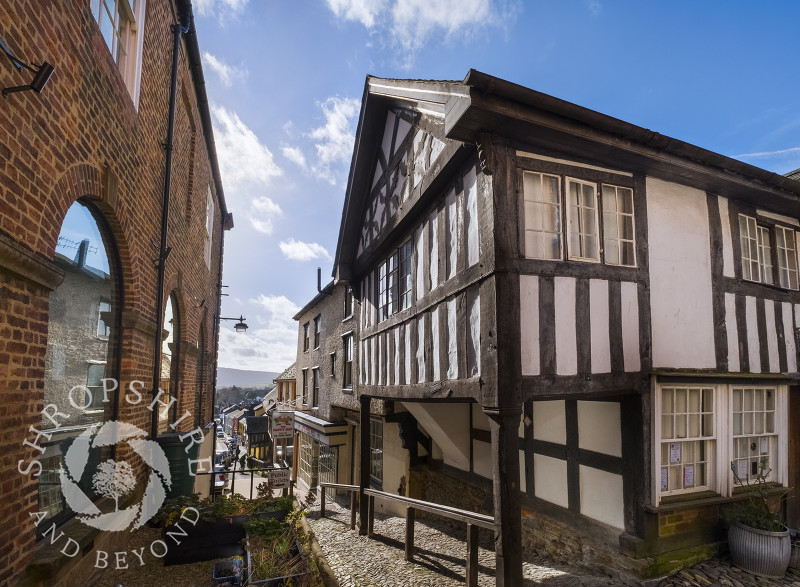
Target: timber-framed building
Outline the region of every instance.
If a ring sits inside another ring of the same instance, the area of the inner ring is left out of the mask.
[[[406,495],[489,512],[496,517],[497,584],[520,585],[522,548],[558,548],[565,556],[590,558],[642,575],[655,575],[723,540],[719,513],[738,499],[731,464],[740,478],[752,478],[764,464],[775,487],[797,485],[796,430],[800,408],[795,334],[800,320],[797,241],[800,228],[800,182],[473,70],[461,82],[366,79],[333,272],[336,283],[349,282],[358,301],[357,366],[354,389],[361,406],[360,431],[369,430],[371,399],[384,400],[391,421],[400,421],[407,457],[397,476]],[[360,434],[360,486],[370,487],[370,436]],[[789,522],[798,523],[798,506],[789,505]]]

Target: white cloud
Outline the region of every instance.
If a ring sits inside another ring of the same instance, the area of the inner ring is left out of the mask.
[[[593,16],[598,17],[602,10],[602,4],[597,0],[588,0],[588,7]]]
[[[289,238],[288,241],[282,241],[279,245],[282,252],[288,259],[302,262],[318,258],[323,259],[332,260],[332,258],[326,249],[317,243],[306,243]]]
[[[211,107],[215,118],[215,139],[223,183],[227,190],[237,191],[242,188],[251,187],[255,184],[265,185],[272,179],[281,175],[283,171],[274,161],[272,152],[262,143],[253,131],[242,122],[236,113],[223,107]]]
[[[248,75],[248,70],[242,66],[238,67],[229,65],[220,59],[209,53],[204,51],[202,55],[202,59],[204,64],[218,75],[224,86],[231,87],[235,81],[244,81]]]
[[[304,155],[300,148],[296,147],[288,146],[282,146],[282,152],[285,157],[294,163],[302,168],[306,168],[306,160]]]
[[[387,0],[326,0],[326,2],[333,13],[339,18],[361,22],[365,27],[370,28],[374,26],[377,15],[386,7]]]
[[[193,4],[198,15],[203,16],[210,16],[217,15],[222,20],[230,16],[235,16],[241,14],[250,0],[195,0]]]
[[[273,218],[278,215],[282,214],[282,210],[279,205],[266,196],[262,196],[251,201],[251,214],[249,218],[253,227],[258,231],[268,235],[272,233],[273,229]]]
[[[245,334],[236,334],[232,328],[224,328],[220,329],[219,365],[223,367],[257,370],[282,371],[294,362],[296,358],[298,335],[298,326],[292,317],[301,309],[284,296],[269,296],[260,293],[258,298],[249,300],[267,314],[266,318],[259,314],[248,316],[251,326]],[[251,323],[256,323],[264,327],[254,328]]]
[[[311,168],[320,177],[327,180],[332,185],[336,185],[336,180],[331,168],[335,163],[348,163],[352,155],[354,136],[353,124],[358,114],[360,106],[360,101],[353,98],[332,97],[320,104],[325,118],[325,124],[313,130],[307,135],[314,140],[317,157]]]
[[[800,147],[792,147],[790,148],[773,151],[742,154],[732,156],[735,158],[781,158],[786,156],[800,153]]]
[[[515,17],[517,0],[326,0],[328,6],[337,18],[359,22],[372,31],[386,32],[391,44],[400,49],[400,62],[407,69],[413,65],[416,54],[431,38],[442,37],[447,40],[458,34],[466,41],[476,30],[498,26],[507,26]],[[590,10],[600,6],[598,0],[590,0]]]

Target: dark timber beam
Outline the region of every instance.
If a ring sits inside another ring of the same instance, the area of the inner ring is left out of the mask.
[[[501,587],[516,587],[522,584],[522,560],[521,513],[519,483],[520,476],[518,431],[521,414],[521,409],[484,409],[490,420],[492,446],[496,568],[496,586]]]
[[[360,463],[359,500],[359,516],[360,520],[359,535],[367,535],[368,529],[369,505],[367,497],[364,493],[365,489],[369,488],[370,480],[370,413],[371,397],[362,395],[360,398],[360,450],[359,459]]]

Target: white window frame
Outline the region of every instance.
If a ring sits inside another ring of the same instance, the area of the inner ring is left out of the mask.
[[[530,233],[545,234],[558,239],[558,257],[536,257],[533,251],[529,250],[526,237],[523,244],[524,255],[528,258],[547,260],[559,260],[563,259],[564,243],[563,227],[564,223],[562,205],[561,176],[557,175],[524,170],[523,175],[523,212],[524,234]],[[558,202],[548,202],[533,199],[533,194],[528,194],[524,188],[526,176],[538,176],[538,181],[541,188],[545,178],[551,178],[556,179]],[[557,217],[558,230],[554,232],[529,228],[527,220],[529,215],[534,215],[541,212],[544,207],[554,210]]]
[[[596,182],[587,181],[567,176],[565,179],[566,191],[566,242],[569,260],[576,260],[585,262],[600,263],[601,257],[599,216],[598,185]],[[583,238],[583,233],[579,226],[576,233],[571,220],[571,208],[577,207],[579,212],[579,219],[581,216],[580,212],[584,209],[589,209],[577,202],[577,206],[573,205],[571,186],[573,183],[581,186],[581,192],[584,186],[588,186],[592,188],[593,192],[593,209],[594,227],[595,231],[594,235],[587,234],[587,238],[592,235],[594,238],[595,249],[597,254],[596,258],[583,256],[578,252],[573,251],[572,242],[572,238],[573,234],[577,234],[579,241]]]
[[[798,269],[797,240],[794,228],[776,224],[772,225],[761,224],[756,217],[740,212],[738,216],[739,224],[740,259],[743,280],[777,286],[783,289],[797,291],[800,287],[800,273]],[[753,243],[758,253],[755,259],[751,256]],[[780,246],[778,239],[779,231],[784,239],[784,245]],[[757,265],[757,276],[754,270],[753,264]],[[774,247],[771,239],[774,235],[775,240]],[[748,244],[746,252],[744,244]]]
[[[392,315],[406,309],[412,305],[414,299],[413,286],[413,245],[410,237],[383,260],[377,270],[377,292],[379,321],[383,321]],[[407,283],[410,288],[401,290],[402,283]],[[402,257],[404,251],[408,252],[408,256]],[[407,271],[402,270],[405,264]]]
[[[658,505],[664,498],[679,495],[688,495],[709,490],[723,497],[730,497],[737,486],[731,468],[734,453],[733,418],[733,390],[744,388],[770,389],[775,391],[775,438],[774,442],[775,452],[771,481],[783,486],[788,483],[788,387],[784,384],[767,384],[749,385],[714,383],[699,381],[678,384],[656,383],[654,397],[652,449],[653,461],[652,503]],[[714,435],[715,439],[713,471],[709,471],[708,475],[713,475],[713,482],[699,487],[668,492],[661,492],[661,476],[662,390],[673,388],[712,388],[714,400]]]
[[[602,257],[605,264],[626,267],[637,267],[636,248],[635,202],[633,195],[633,188],[605,183],[600,183],[600,196],[602,211],[603,237],[603,246]],[[620,219],[626,217],[631,217],[632,239],[623,238],[620,228]],[[622,262],[622,243],[631,243],[633,252],[633,260],[632,264],[626,264]],[[613,216],[617,225],[617,237],[609,237],[606,228],[606,216]],[[606,204],[605,188],[614,189],[615,206],[616,210],[610,212]],[[616,241],[618,244],[618,257],[613,262],[609,261],[608,252],[608,241]],[[621,211],[620,202],[625,196],[621,195],[621,192],[628,192],[631,199],[631,213]]]
[[[91,0],[90,6],[92,14],[124,82],[132,98],[135,107],[137,108],[141,89],[142,56],[144,33],[144,21],[146,0]],[[110,45],[103,31],[103,27],[106,20],[110,20],[113,31]]]

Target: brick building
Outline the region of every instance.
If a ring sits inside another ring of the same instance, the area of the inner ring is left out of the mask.
[[[44,90],[9,93],[0,106],[0,452],[1,495],[0,584],[73,585],[88,581],[99,551],[123,550],[127,533],[99,531],[81,523],[62,499],[58,475],[65,453],[78,435],[107,421],[119,419],[153,435],[204,429],[211,422],[224,231],[234,226],[223,195],[190,1],[181,0],[70,0],[56,4],[14,0],[0,3],[0,38],[18,61],[53,64],[55,71]],[[0,88],[28,85],[32,74],[0,54]],[[166,389],[171,406],[153,418],[154,381]],[[128,447],[104,448],[95,457],[135,457]],[[121,388],[103,394],[102,378],[118,380]],[[130,458],[137,475],[144,477],[144,462]],[[139,381],[140,401],[127,389],[131,381]],[[83,263],[71,244],[85,245]],[[92,483],[85,475],[74,481],[84,489]],[[70,368],[79,371],[70,382],[65,376]],[[65,289],[83,287],[92,296]],[[94,286],[81,286],[79,279],[93,280]],[[74,389],[73,403],[62,399]],[[66,418],[46,409],[51,404]]]

